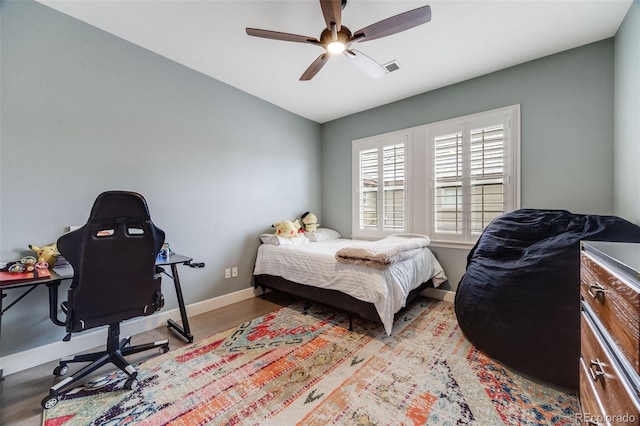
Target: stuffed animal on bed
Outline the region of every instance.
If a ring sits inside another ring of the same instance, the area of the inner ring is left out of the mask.
[[[304,225],[304,231],[307,232],[316,232],[319,225],[317,222],[317,218],[314,214],[309,212],[305,212],[301,217],[301,219]]]
[[[275,230],[275,234],[282,237],[291,238],[298,238],[299,233],[303,232],[299,222],[297,218],[293,221],[282,221],[274,224]]]

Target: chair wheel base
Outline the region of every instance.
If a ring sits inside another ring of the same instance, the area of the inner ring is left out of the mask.
[[[42,408],[46,410],[47,409],[54,408],[52,407],[56,406],[59,401],[59,396],[56,394],[50,394],[42,400],[41,403]]]
[[[62,363],[53,369],[53,375],[57,376],[58,377],[63,376],[67,374],[69,370],[69,368],[67,364],[62,364]]]
[[[134,376],[132,376],[127,379],[124,384],[124,388],[130,390],[136,390],[138,387],[138,382],[136,377]]]

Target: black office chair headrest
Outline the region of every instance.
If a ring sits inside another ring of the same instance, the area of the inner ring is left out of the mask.
[[[107,191],[99,195],[94,202],[88,222],[100,222],[112,220],[125,217],[131,219],[144,220],[142,221],[150,220],[150,215],[147,204],[143,196],[139,193],[124,191]]]

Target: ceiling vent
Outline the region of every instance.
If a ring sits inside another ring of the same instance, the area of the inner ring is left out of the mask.
[[[399,68],[399,66],[396,61],[393,61],[388,63],[383,65],[383,66],[389,73],[392,72],[397,71]]]

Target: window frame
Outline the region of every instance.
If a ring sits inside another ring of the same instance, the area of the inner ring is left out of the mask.
[[[521,204],[520,117],[520,104],[495,109],[427,124],[374,136],[352,140],[352,239],[378,239],[398,231],[386,231],[378,229],[370,231],[360,229],[359,182],[359,152],[367,147],[378,147],[395,137],[406,136],[405,160],[404,164],[405,170],[404,231],[425,234],[431,237],[431,246],[455,248],[468,248],[474,245],[479,235],[470,232],[462,236],[443,235],[434,232],[433,195],[434,189],[432,160],[434,153],[432,136],[447,130],[474,123],[473,128],[477,129],[477,124],[488,126],[496,124],[496,116],[505,124],[504,133],[505,142],[504,163],[504,212],[512,211],[520,208]]]

